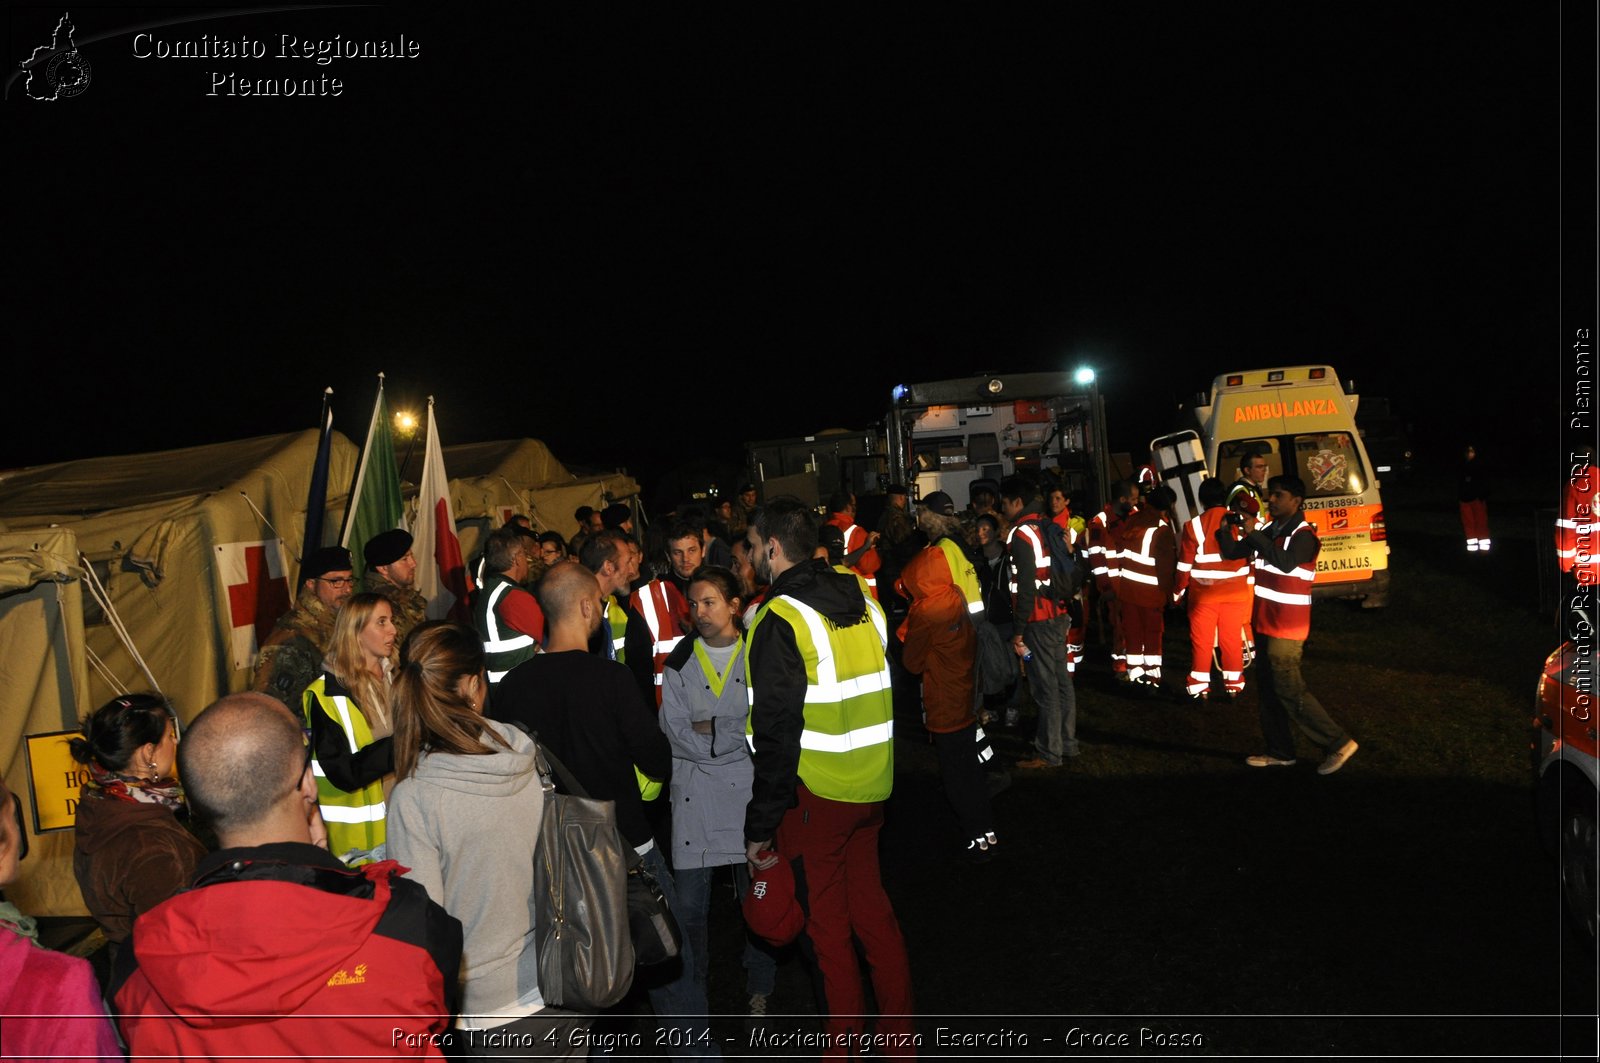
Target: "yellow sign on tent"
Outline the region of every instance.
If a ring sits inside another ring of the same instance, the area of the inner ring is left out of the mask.
[[[88,768],[75,761],[70,753],[69,742],[80,735],[76,730],[24,736],[32,794],[35,833],[71,829],[75,826],[76,810],[82,787],[89,777]]]

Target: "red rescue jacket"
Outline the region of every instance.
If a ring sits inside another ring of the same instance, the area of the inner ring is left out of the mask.
[[[138,918],[132,939],[136,966],[112,988],[116,1012],[133,1060],[154,1057],[219,1060],[246,1057],[333,1058],[381,1055],[442,1058],[440,1039],[450,1026],[462,948],[462,925],[432,901],[420,885],[400,877],[405,869],[389,860],[349,869],[320,849],[294,842],[215,852],[199,865],[194,885]]]

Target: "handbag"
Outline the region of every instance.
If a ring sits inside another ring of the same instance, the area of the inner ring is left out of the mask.
[[[596,1004],[565,1004],[546,993],[545,913],[536,907],[541,994],[547,1002],[575,1010],[600,1010],[617,1002],[630,986],[634,967],[663,963],[680,955],[682,933],[658,882],[615,826],[615,802],[593,799],[559,759],[541,744],[538,748],[538,766],[545,789],[546,811],[538,845],[535,870],[536,902],[548,905],[553,950],[548,979],[558,992],[577,991],[579,1000],[607,1000]],[[555,790],[557,777],[566,793]],[[549,856],[539,855],[548,845]],[[620,902],[621,918],[614,908]]]
[[[641,966],[649,966],[677,958],[681,949],[681,930],[655,877],[644,867],[642,859],[633,853],[634,864],[629,868],[627,878],[627,902],[630,930],[636,963]]]
[[[631,987],[635,963],[630,926],[628,856],[635,856],[616,827],[614,801],[591,799],[561,763],[540,742],[536,750],[536,762],[544,792],[544,812],[534,856],[533,894],[539,989],[546,1004],[575,1011],[596,1012],[618,1003]],[[550,770],[554,767],[568,793],[558,792]]]

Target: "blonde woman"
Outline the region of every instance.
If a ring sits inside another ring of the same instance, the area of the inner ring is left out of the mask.
[[[310,733],[320,810],[327,827],[330,852],[351,866],[385,859],[386,792],[392,785],[394,762],[391,719],[389,711],[390,662],[396,639],[390,602],[380,594],[364,593],[352,596],[339,609],[323,674],[305,690],[303,711]]]

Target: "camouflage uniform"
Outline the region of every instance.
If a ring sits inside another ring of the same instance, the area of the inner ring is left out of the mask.
[[[407,635],[417,626],[426,621],[426,598],[414,589],[401,587],[385,578],[374,569],[369,569],[364,578],[366,591],[384,596],[390,602],[392,609],[392,623],[396,633],[396,653],[403,647]]]
[[[331,641],[335,614],[312,591],[302,589],[294,609],[277,621],[273,631],[260,650],[250,689],[276,697],[298,715],[304,690],[322,674],[324,659]]]

